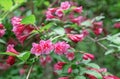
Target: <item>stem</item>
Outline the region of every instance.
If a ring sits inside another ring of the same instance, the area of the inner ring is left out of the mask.
[[[65,36],[66,35],[61,35],[57,36],[51,39],[51,41],[52,41],[58,38]]]
[[[92,38],[93,37],[88,36],[89,40],[90,39],[94,42],[95,42],[100,46],[106,50],[109,49],[107,47],[102,44],[103,43],[97,42],[99,41]]]
[[[33,64],[32,64],[28,72],[26,79],[29,79],[33,66]]]

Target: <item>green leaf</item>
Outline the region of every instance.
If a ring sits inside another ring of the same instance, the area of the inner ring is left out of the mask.
[[[26,52],[22,53],[16,56],[20,59],[20,60],[25,61],[30,57],[30,52]]]
[[[6,11],[10,10],[13,5],[13,4],[12,0],[0,0],[0,5],[4,8],[2,9]]]
[[[92,22],[89,20],[83,22],[82,21],[81,26],[86,26],[87,27],[92,26]]]
[[[91,70],[84,71],[86,72],[84,73],[89,74],[94,76],[98,79],[103,79],[101,74],[95,71]]]
[[[107,40],[115,44],[120,45],[120,36],[119,38],[120,34],[119,32],[118,34],[116,34],[111,36],[107,36]]]
[[[96,20],[99,21],[105,18],[105,16],[99,16],[95,17]]]
[[[100,68],[97,64],[93,63],[88,63],[87,65],[90,67],[98,69],[100,69]]]
[[[0,54],[5,55],[13,56],[17,56],[17,55],[11,52],[0,52]]]
[[[75,79],[87,79],[83,76],[76,76]]]
[[[53,58],[63,62],[66,62],[61,58],[62,57],[56,54],[52,53],[51,55]]]
[[[22,3],[26,1],[27,0],[14,0],[15,3]]]
[[[106,54],[104,55],[107,55],[115,52],[115,50],[114,49],[110,49],[104,53]]]
[[[42,32],[49,29],[53,26],[53,23],[48,23],[48,24],[41,28],[39,31]]]
[[[34,24],[36,20],[35,21],[35,16],[34,15],[30,15],[22,19],[21,23],[24,24]]]
[[[65,32],[64,28],[60,27],[58,27],[54,29],[55,32],[60,35],[64,35],[65,33]]]
[[[6,42],[4,40],[0,39],[0,43],[6,44]]]
[[[61,72],[66,73],[67,73],[67,72],[71,65],[69,64],[63,66],[63,71]]]

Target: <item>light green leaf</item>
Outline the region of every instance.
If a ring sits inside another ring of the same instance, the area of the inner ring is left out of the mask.
[[[89,20],[83,22],[82,21],[81,26],[86,26],[87,27],[92,26],[92,22]]]
[[[106,54],[104,55],[107,55],[115,52],[115,50],[114,49],[110,49],[104,53]]]
[[[4,8],[2,9],[6,11],[10,10],[13,5],[13,4],[12,0],[0,0],[0,5]]]
[[[20,59],[20,60],[25,61],[30,57],[30,52],[26,52],[22,53],[16,56]]]
[[[26,1],[27,0],[14,0],[15,3],[22,3]]]
[[[95,71],[89,70],[85,71],[86,74],[89,74],[94,76],[98,79],[103,79],[101,74]]]
[[[4,40],[0,39],[0,43],[6,44],[6,42]]]
[[[83,76],[76,76],[75,79],[87,79]]]
[[[17,55],[11,52],[0,52],[0,54],[5,55],[13,56],[17,56]]]
[[[105,16],[99,16],[95,17],[96,20],[99,21],[105,18]]]
[[[35,16],[34,15],[30,15],[22,19],[21,23],[24,24],[34,24],[36,20],[35,21]]]
[[[60,35],[64,35],[65,33],[65,32],[64,28],[60,27],[58,27],[54,29],[55,32]]]
[[[93,63],[86,64],[88,65],[88,66],[93,68],[100,69],[100,68],[97,64]]]

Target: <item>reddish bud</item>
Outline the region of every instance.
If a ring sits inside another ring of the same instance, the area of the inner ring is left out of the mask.
[[[94,58],[95,58],[93,54],[87,53],[86,52],[83,56],[84,61],[85,60],[89,60],[88,59],[94,60]]]

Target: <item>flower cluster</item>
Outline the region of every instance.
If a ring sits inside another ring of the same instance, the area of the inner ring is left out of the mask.
[[[30,34],[30,31],[31,33],[34,29],[34,27],[30,25],[25,25],[21,23],[22,18],[18,17],[13,17],[11,20],[12,26],[13,24],[13,29],[12,30],[21,44],[23,44],[23,43],[27,38]]]

